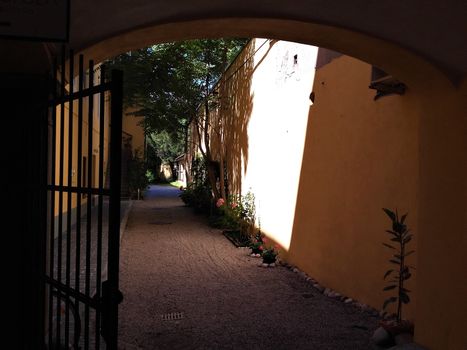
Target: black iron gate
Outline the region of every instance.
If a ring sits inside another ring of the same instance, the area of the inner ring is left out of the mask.
[[[66,62],[63,50],[60,64],[56,64],[53,75],[52,99],[49,104],[48,160],[49,170],[47,189],[48,204],[47,253],[45,280],[46,303],[45,342],[47,349],[117,349],[118,313],[119,294],[118,285],[120,226],[120,190],[122,119],[122,72],[112,70],[110,82],[106,80],[106,73],[103,65],[95,65],[91,60],[85,68],[83,56],[79,57],[78,67],[75,68],[74,55],[71,51]]]

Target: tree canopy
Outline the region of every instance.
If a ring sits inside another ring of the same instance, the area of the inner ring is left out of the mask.
[[[200,104],[206,97],[225,69],[246,43],[247,39],[205,39],[161,44],[119,55],[105,64],[110,68],[121,69],[124,73],[124,107],[134,107],[133,114],[145,117],[145,131],[152,146],[159,148],[156,152],[161,154],[161,158],[170,161],[178,155],[173,152],[182,152],[185,139],[185,130],[189,121],[195,114]],[[166,143],[175,143],[170,146]]]

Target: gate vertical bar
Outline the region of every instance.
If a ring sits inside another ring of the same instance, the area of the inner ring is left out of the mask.
[[[98,178],[98,188],[103,190],[104,184],[104,153],[105,149],[104,145],[105,109],[105,91],[101,91],[99,98],[99,158],[98,167],[99,171]],[[101,284],[102,262],[102,237],[103,229],[102,231],[103,209],[103,194],[99,192],[98,199],[98,206],[97,251],[96,278],[96,295],[100,301],[101,295]],[[96,350],[100,350],[100,336],[101,310],[97,310],[96,315]],[[104,65],[101,65],[100,70],[100,83],[102,86],[105,82],[105,69]]]
[[[94,95],[91,94],[88,98],[88,145],[87,174],[83,174],[87,177],[87,214],[86,237],[86,261],[85,284],[85,295],[90,297],[91,255],[91,247],[92,213],[91,209],[92,195],[92,186],[91,188],[93,170],[92,165],[93,139],[93,107]],[[90,308],[89,304],[85,304],[85,350],[89,349],[90,323]],[[93,87],[94,79],[94,63],[91,59],[89,62],[89,82],[88,86],[90,90]]]
[[[78,90],[79,94],[78,103],[78,117],[77,124],[78,128],[77,141],[77,187],[81,189],[82,183],[82,151],[83,129],[83,98],[81,94],[83,90],[84,60],[83,54],[79,56],[78,79]],[[77,219],[76,226],[76,250],[75,254],[76,259],[75,264],[75,290],[81,293],[81,281],[80,277],[81,269],[81,202],[82,194],[77,192],[77,202],[76,215]],[[78,315],[80,312],[80,304],[78,300],[76,300],[76,311]],[[79,334],[75,331],[75,345],[78,341]],[[74,329],[78,326],[81,327],[81,324],[77,324]]]
[[[73,99],[74,81],[73,77],[74,71],[74,54],[72,50],[69,51],[69,91],[68,114],[68,155],[67,184],[68,188],[67,195],[67,227],[66,250],[66,260],[65,283],[67,288],[66,297],[67,297],[65,307],[65,343],[67,347],[69,343],[69,335],[70,319],[69,315],[70,311],[70,295],[69,291],[70,287],[71,261],[71,228],[72,214],[71,216],[72,208],[72,193],[70,189],[72,186],[72,178],[73,148],[73,106],[74,102]]]
[[[47,227],[48,211],[48,191],[47,187],[49,171],[48,167],[49,133],[49,123],[50,111],[47,104],[45,106],[43,116],[38,125],[41,134],[40,145],[40,157],[38,162],[40,170],[40,180],[39,184],[40,188],[39,208],[40,236],[40,247],[38,257],[40,264],[36,276],[39,288],[39,293],[38,302],[41,307],[37,322],[39,333],[37,340],[41,349],[45,349],[46,341],[45,335],[46,327],[46,315],[47,317],[46,306],[47,288],[43,281],[44,274],[47,269],[47,241],[48,231]],[[50,98],[51,75],[49,73],[46,83],[46,99]]]
[[[111,107],[111,124],[110,157],[110,192],[109,215],[108,254],[108,271],[109,293],[108,320],[108,333],[107,346],[109,350],[117,350],[118,340],[118,304],[119,282],[119,260],[120,238],[120,210],[121,174],[122,123],[123,75],[121,71],[112,70]]]
[[[54,278],[55,254],[55,191],[50,189],[50,226],[49,269],[49,274],[52,279]],[[56,106],[53,104],[51,111],[51,133],[50,150],[51,154],[50,159],[50,184],[55,185],[56,181],[56,118],[57,120]],[[50,348],[53,343],[53,288],[52,284],[49,284],[49,295],[48,305],[49,309],[48,316],[48,342]],[[52,78],[52,95],[54,101],[57,97],[57,72],[58,66],[56,58],[53,65]]]
[[[66,62],[65,57],[65,48],[63,45],[62,50],[61,64],[60,85],[60,96],[61,100],[60,109],[60,126],[59,161],[59,186],[63,188],[64,180],[64,133],[65,111],[65,105],[64,101],[65,91],[65,66]],[[62,261],[63,227],[63,192],[59,191],[58,225],[57,273],[57,281],[61,283],[62,281]],[[61,343],[61,296],[58,292],[57,297],[57,339],[56,338],[57,345]]]

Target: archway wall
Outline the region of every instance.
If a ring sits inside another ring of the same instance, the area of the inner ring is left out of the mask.
[[[89,46],[80,49],[79,53],[83,53],[87,58],[91,58],[96,62],[100,62],[124,52],[159,43],[202,38],[237,37],[259,37],[292,41],[316,46],[331,49],[373,64],[404,81],[411,86],[420,82],[431,83],[433,79],[442,79],[448,82],[451,77],[438,69],[431,63],[412,51],[383,40],[357,32],[338,27],[313,23],[291,20],[256,18],[221,18],[219,19],[209,19],[163,24],[136,29],[116,35]]]
[[[169,2],[165,0],[101,0],[97,2],[90,0],[82,0],[71,5],[70,42],[75,49],[82,49],[112,37],[132,31],[137,28],[147,28],[170,23],[186,23],[190,21],[226,18],[232,19],[247,18],[290,20],[327,25],[333,27],[345,28],[351,31],[370,35],[409,49],[453,74],[467,74],[467,53],[464,46],[467,39],[467,31],[465,25],[465,17],[467,13],[467,3],[456,0],[435,1],[417,0],[406,2],[382,2],[363,0],[348,1],[344,0],[295,0],[291,1],[269,0],[239,0],[235,1],[225,0],[180,0]],[[248,37],[271,37],[257,34]],[[235,29],[242,30],[240,22]]]
[[[467,304],[465,300],[467,293],[467,231],[467,83],[465,79],[460,87],[454,90],[438,85],[427,85],[420,100],[421,112],[419,135],[419,205],[417,281],[417,338],[431,349],[467,349]]]
[[[418,131],[418,164],[419,180],[417,184],[418,219],[417,298],[415,315],[416,325],[416,341],[433,349],[458,349],[467,347],[466,333],[462,331],[467,328],[467,307],[463,296],[467,295],[466,267],[467,197],[467,164],[465,152],[467,148],[467,103],[467,82],[453,79],[446,71],[439,70],[432,62],[394,43],[358,32],[331,26],[301,21],[258,18],[226,18],[167,23],[128,31],[83,48],[82,52],[88,57],[100,61],[126,51],[160,42],[205,37],[269,37],[310,44],[331,49],[363,60],[379,67],[407,84],[410,94],[420,107],[420,121]]]

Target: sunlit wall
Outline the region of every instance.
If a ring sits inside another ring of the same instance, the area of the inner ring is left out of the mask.
[[[261,228],[288,251],[290,243],[293,222],[309,109],[311,102],[309,97],[312,89],[317,51],[316,47],[283,41],[274,42],[258,38],[255,43],[254,73],[252,77],[251,94],[255,96],[248,131],[249,144],[248,153],[248,160],[244,162],[244,176],[241,189],[244,194],[250,190],[256,195],[257,216],[261,223]]]
[[[246,194],[250,191],[255,195],[257,223],[265,233],[287,250],[290,243],[307,122],[317,54],[317,47],[283,41],[277,41],[266,39],[253,39],[246,47],[224,75],[219,84],[220,98],[219,116],[223,127],[223,139],[216,141],[216,133],[213,133],[213,145],[224,155],[228,171],[230,193]]]

